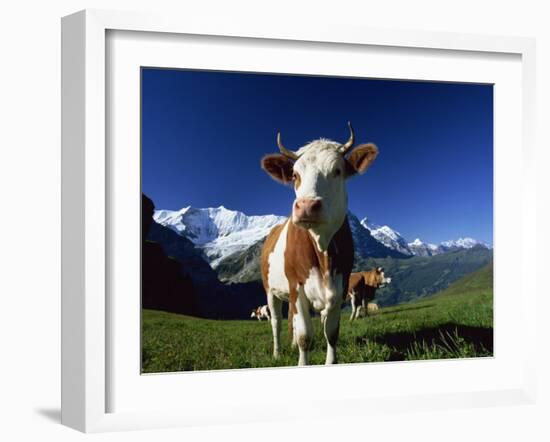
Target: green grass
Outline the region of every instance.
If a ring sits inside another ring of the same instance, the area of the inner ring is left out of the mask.
[[[488,266],[461,279],[442,292],[419,301],[381,309],[378,313],[351,323],[347,320],[350,313],[342,312],[338,356],[339,363],[369,362],[380,361],[455,358],[491,356],[493,345],[493,310],[492,267]],[[272,338],[270,325],[267,321],[245,320],[224,321],[202,319],[144,309],[142,317],[142,369],[144,373],[192,370],[204,370],[283,366],[296,366],[299,351],[290,348],[285,319],[282,329],[282,354],[279,360],[272,359]],[[323,364],[325,357],[325,342],[321,328],[319,316],[314,318],[315,337],[310,359],[312,364]]]

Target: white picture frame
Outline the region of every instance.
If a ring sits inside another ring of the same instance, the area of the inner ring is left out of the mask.
[[[207,415],[199,405],[193,413],[183,408],[122,411],[109,410],[109,394],[112,388],[109,374],[113,358],[107,337],[109,324],[112,319],[107,294],[109,284],[107,272],[111,200],[108,183],[109,158],[106,133],[108,80],[106,73],[108,51],[106,38],[109,32],[148,32],[174,36],[214,36],[227,39],[236,38],[277,42],[339,45],[339,47],[375,47],[382,51],[390,48],[423,49],[444,53],[473,53],[479,58],[492,54],[506,54],[518,57],[521,67],[521,118],[514,122],[519,126],[522,187],[517,191],[521,201],[521,239],[518,249],[522,270],[520,282],[522,338],[533,338],[535,331],[534,316],[536,288],[534,279],[527,276],[535,255],[535,205],[536,191],[534,169],[535,44],[533,39],[408,31],[395,31],[339,26],[295,26],[254,21],[239,24],[212,22],[191,17],[181,18],[111,11],[87,10],[63,18],[62,25],[62,424],[85,432],[195,425],[225,422],[250,422],[294,417],[293,412],[274,405],[270,407],[253,397],[237,397],[235,406],[241,413],[224,410],[224,403],[210,404],[211,412]],[[374,401],[361,401],[361,413],[367,412],[370,408],[390,412],[402,410],[498,405],[504,403],[533,403],[536,391],[534,339],[527,339],[513,380],[497,388],[480,388],[451,393],[435,389],[424,394],[414,393],[378,395]],[[308,377],[318,376],[322,367],[303,370],[271,370],[270,376],[279,376],[283,382],[295,381],[306,382]],[[358,400],[370,397],[360,395],[353,397],[337,393],[329,399],[338,401],[340,414],[353,414]],[[315,396],[305,400],[311,406],[307,413],[318,416],[325,413],[322,399]],[[363,365],[336,368],[357,372],[365,369]],[[265,370],[260,373],[248,370],[249,376],[266,376]],[[223,387],[224,377],[211,377]],[[225,373],[236,383],[238,376]],[[213,374],[200,373],[204,380]],[[496,266],[506,261],[495,258]],[[418,362],[418,370],[426,369]],[[497,181],[495,193],[500,192]]]

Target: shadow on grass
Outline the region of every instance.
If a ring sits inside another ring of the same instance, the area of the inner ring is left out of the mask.
[[[386,315],[398,313],[408,311],[427,309],[432,307],[436,304],[430,303],[432,304],[427,304],[420,306],[410,306],[399,308],[392,309],[391,311],[388,311],[384,309],[375,314],[378,315]]]
[[[423,341],[428,344],[445,345],[445,336],[450,336],[457,335],[466,342],[472,344],[477,352],[481,354],[493,353],[493,329],[480,327],[468,326],[452,323],[446,323],[437,327],[433,327],[421,329],[414,332],[400,332],[390,333],[372,338],[373,341],[379,344],[386,345],[393,351],[389,360],[404,360],[408,350],[412,348],[415,343],[420,343]],[[366,337],[360,337],[356,340],[361,343],[365,343],[369,339]]]

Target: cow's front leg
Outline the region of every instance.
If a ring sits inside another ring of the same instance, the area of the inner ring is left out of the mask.
[[[355,296],[353,293],[351,296],[351,306],[352,312],[349,319],[350,321],[350,322],[354,320],[356,312],[355,300]]]
[[[309,303],[302,288],[299,289],[296,303],[297,313],[293,316],[294,336],[295,342],[297,343],[299,350],[299,359],[298,366],[309,365],[309,353],[313,338],[313,327],[309,311]]]
[[[324,316],[323,320],[324,332],[327,343],[326,365],[337,363],[336,352],[336,347],[338,339],[341,310],[341,302],[337,301],[328,306],[322,313]]]
[[[270,309],[271,313],[271,322],[273,337],[273,357],[278,358],[280,354],[280,339],[282,320],[282,301],[270,292],[269,291],[267,295],[268,301],[268,305]]]

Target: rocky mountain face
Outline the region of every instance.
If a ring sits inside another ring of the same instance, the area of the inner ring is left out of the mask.
[[[362,258],[373,257],[383,258],[386,257],[403,258],[407,256],[398,250],[390,247],[377,239],[370,230],[364,227],[363,225],[355,215],[348,211],[348,219],[353,236],[355,252]]]
[[[441,253],[439,246],[430,243],[426,243],[422,241],[417,237],[413,242],[407,244],[408,247],[412,255],[419,256],[432,256]]]
[[[260,260],[262,249],[265,239],[263,239],[243,250],[236,252],[220,262],[216,268],[220,280],[227,283],[242,283],[261,280]]]
[[[150,233],[155,230],[155,224],[152,219],[154,208],[153,202],[146,196],[142,195],[142,308],[164,310],[179,313],[194,315],[199,314],[195,289],[192,279],[188,271],[193,270],[191,266],[187,267],[187,258],[184,263],[176,259],[170,257],[159,243],[150,239]],[[185,244],[185,238],[176,238],[177,243]]]
[[[383,244],[387,247],[404,255],[413,255],[414,253],[410,248],[406,240],[402,237],[400,233],[386,225],[381,226],[372,222],[367,218],[363,218],[361,221],[361,225],[370,232],[373,237],[379,242]]]
[[[209,264],[204,252],[185,236],[154,221],[152,201],[144,195],[142,206],[143,219],[142,224],[143,243],[142,252],[142,308],[154,309],[218,319],[231,319],[244,318],[254,308],[265,303],[265,295],[260,282],[255,280],[245,283],[227,285],[220,280],[217,273]]]

